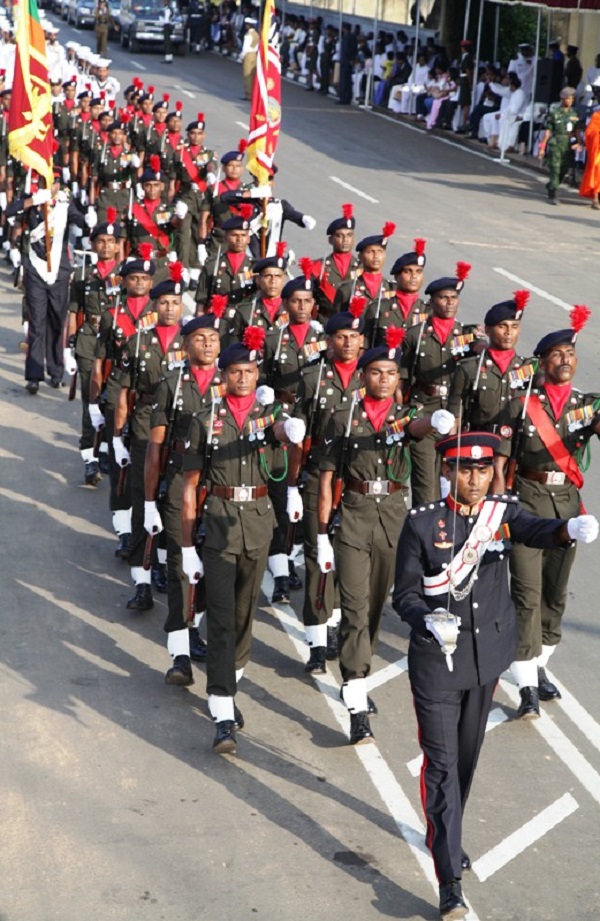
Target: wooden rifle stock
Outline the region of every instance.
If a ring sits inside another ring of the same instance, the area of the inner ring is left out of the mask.
[[[77,379],[78,373],[76,370],[75,373],[71,375],[71,379],[70,384],[68,398],[69,401],[73,401],[75,399],[77,391]]]
[[[308,460],[312,446],[312,434],[307,434],[303,441],[302,446],[302,452],[301,467],[305,466]]]
[[[196,584],[190,582],[189,587],[188,604],[187,615],[187,619],[188,623],[193,623],[195,618],[196,608]]]
[[[127,476],[128,466],[127,465],[120,468],[118,481],[117,488],[117,497],[122,497],[124,490]]]
[[[344,478],[337,476],[333,483],[332,494],[332,507],[328,531],[330,535],[333,528],[333,524],[338,508],[340,504],[344,486]],[[316,610],[320,611],[323,609],[328,572],[320,572],[316,598]]]
[[[142,565],[144,570],[146,571],[150,570],[151,566],[152,556],[153,550],[153,546],[154,534],[148,534],[146,538],[144,550],[143,563]]]

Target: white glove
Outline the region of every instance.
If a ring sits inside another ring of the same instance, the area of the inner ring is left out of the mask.
[[[90,403],[88,407],[91,422],[93,426],[96,430],[100,429],[105,423],[104,416],[100,409],[98,404],[92,404]]]
[[[431,425],[440,435],[447,435],[452,429],[455,422],[455,416],[447,410],[441,409],[433,412],[431,419]]]
[[[136,153],[132,153],[130,160],[131,166],[137,169],[141,166],[140,156]]]
[[[63,351],[63,362],[66,373],[71,376],[77,373],[78,367],[75,357],[71,348],[65,348]]]
[[[319,534],[317,537],[317,561],[321,572],[326,573],[335,570],[335,562],[333,549],[328,534]]]
[[[585,543],[591,543],[597,539],[599,531],[599,524],[597,519],[593,515],[585,514],[570,519],[567,523],[567,529],[569,536],[572,540],[579,540]]]
[[[207,248],[205,244],[198,244],[197,248],[197,252],[198,260],[201,266],[204,266],[207,258]]]
[[[298,487],[295,486],[287,488],[287,502],[286,509],[290,522],[299,522],[303,517],[303,502]]]
[[[425,621],[427,629],[431,632],[439,644],[446,658],[447,669],[451,672],[453,671],[453,654],[456,650],[461,619],[443,608],[437,608],[431,613],[425,615]]]
[[[163,529],[163,524],[155,501],[144,501],[144,527],[148,534],[153,535],[159,534]]]
[[[173,263],[177,261],[177,255],[176,251],[172,250],[167,254],[167,261],[171,263]]]
[[[97,225],[98,221],[98,217],[96,212],[93,206],[89,206],[85,216],[85,222],[88,228],[92,229]]]
[[[195,584],[204,576],[204,569],[203,564],[194,547],[182,547],[182,565],[183,571],[191,584]]]
[[[62,172],[62,178],[64,183],[69,183],[71,178],[70,169],[67,167],[63,167]]]
[[[289,441],[293,444],[300,444],[303,442],[306,432],[306,425],[303,420],[294,418],[287,418],[284,424],[284,431]]]
[[[174,213],[175,217],[182,220],[186,217],[188,210],[188,205],[182,201],[178,201],[175,206]]]
[[[130,464],[131,460],[130,454],[123,442],[121,436],[114,436],[112,440],[112,444],[116,462],[119,467],[124,467]]]
[[[312,216],[305,214],[302,219],[302,224],[303,222],[304,227],[310,231],[316,227],[316,220]]]
[[[264,406],[270,405],[275,402],[275,392],[269,385],[260,385],[256,391],[256,400]]]
[[[71,185],[71,189],[74,200],[75,199],[79,196],[79,185],[77,181],[73,181]]]
[[[5,192],[0,192],[0,208],[3,212],[6,209],[7,205],[7,193]]]
[[[250,189],[250,198],[255,199],[263,199],[272,197],[272,191],[270,185],[260,186]]]
[[[83,188],[82,188],[80,192],[80,199],[81,205],[85,207],[88,203],[89,200],[87,191]]]
[[[208,186],[211,187],[215,185],[217,181],[217,179],[216,175],[212,172],[208,172],[206,175],[206,181]]]
[[[36,206],[44,204],[50,201],[52,196],[51,195],[51,190],[43,188],[33,193],[32,198],[33,205]]]
[[[288,269],[295,264],[296,264],[296,255],[294,250],[290,249],[289,249],[287,253],[287,261]]]
[[[19,251],[15,248],[11,249],[9,256],[11,263],[16,270],[21,264],[21,255]]]
[[[141,183],[137,182],[135,187],[136,197],[140,199],[144,199],[144,192],[143,187]]]

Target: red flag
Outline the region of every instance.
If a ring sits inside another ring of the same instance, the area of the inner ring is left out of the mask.
[[[256,73],[253,86],[246,165],[248,170],[257,180],[260,186],[268,182],[273,166],[274,156],[279,137],[281,118],[281,69],[279,51],[279,35],[277,22],[273,21],[275,14],[274,0],[266,0],[264,9]]]
[[[16,48],[14,76],[9,114],[9,151],[11,155],[46,179],[47,188],[51,188],[53,180],[53,127],[50,90],[44,33],[40,21],[36,0],[16,0],[14,7],[16,26]]]

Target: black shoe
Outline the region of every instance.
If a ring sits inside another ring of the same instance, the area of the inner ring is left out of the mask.
[[[64,386],[62,378],[51,377],[49,381],[49,385],[54,389],[58,389]]]
[[[26,385],[26,389],[30,395],[36,395],[39,390],[39,381],[28,381]]]
[[[464,870],[469,870],[472,868],[472,864],[469,855],[461,848],[461,868]]]
[[[151,586],[147,584],[138,584],[136,587],[135,594],[127,601],[126,608],[132,610],[144,611],[152,609],[154,607]]]
[[[99,465],[97,461],[93,460],[93,461],[86,462],[85,467],[84,481],[86,485],[96,486],[101,479]]]
[[[517,718],[528,720],[539,718],[540,714],[538,689],[532,686],[528,686],[520,689],[521,702],[517,712]]]
[[[304,668],[305,672],[312,675],[325,674],[327,670],[326,665],[326,647],[311,647],[309,659]]]
[[[235,721],[227,720],[216,723],[216,734],[213,743],[213,751],[220,754],[236,754],[237,745],[235,735]]]
[[[461,881],[457,879],[453,879],[446,882],[441,883],[439,887],[440,897],[440,918],[444,921],[456,921],[466,917],[468,909],[462,895]]]
[[[129,556],[131,535],[130,533],[126,533],[119,536],[119,542],[114,554],[115,556],[124,560],[127,560]]]
[[[556,686],[548,679],[544,668],[538,666],[538,696],[540,700],[545,702],[560,699],[562,695]]]
[[[374,740],[374,736],[371,730],[367,712],[350,713],[350,744],[353,745],[368,743]]]
[[[289,604],[290,599],[289,596],[289,579],[285,576],[280,576],[274,578],[274,589],[271,601],[272,604],[281,603]]]
[[[152,566],[151,576],[152,582],[158,593],[163,594],[167,593],[167,566],[163,563],[157,563]]]
[[[303,583],[296,572],[295,565],[293,561],[288,562],[289,571],[288,582],[290,591],[300,590],[303,586]]]
[[[327,660],[332,661],[338,658],[339,654],[339,628],[337,627],[327,627],[327,637],[326,656]]]
[[[194,684],[194,679],[190,657],[185,655],[179,655],[174,658],[173,665],[165,674],[165,683],[171,685],[186,687]]]
[[[367,697],[368,709],[368,715],[377,715],[379,711],[377,706],[371,697]]]
[[[244,717],[238,707],[234,705],[234,720],[233,731],[235,732],[243,730],[245,723]]]
[[[110,467],[109,456],[108,452],[100,451],[98,457],[98,461],[100,472],[105,475],[108,475],[110,471]]]
[[[190,653],[190,658],[195,661],[206,662],[207,646],[204,640],[199,635],[198,628],[193,627],[189,629]]]

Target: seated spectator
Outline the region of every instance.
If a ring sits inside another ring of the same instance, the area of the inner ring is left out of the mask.
[[[501,77],[499,69],[490,66],[485,69],[482,81],[477,85],[475,98],[476,102],[469,119],[469,130],[471,138],[477,138],[479,135],[479,130],[481,119],[487,114],[498,112],[501,102],[501,97],[491,90],[491,83],[500,81]]]
[[[507,99],[507,105],[501,108],[500,117],[491,124],[493,129],[488,138],[488,145],[492,148],[499,148],[503,151],[514,148],[517,142],[519,126],[528,103],[519,78],[516,73],[510,71],[507,76],[508,86],[492,83],[491,87],[494,92]]]
[[[434,126],[443,129],[450,129],[460,100],[460,95],[459,72],[457,68],[450,68],[449,73],[451,90],[446,97],[442,99],[439,108],[439,112],[436,120]]]
[[[425,87],[426,83],[429,78],[429,69],[427,63],[427,57],[424,51],[419,53],[417,60],[417,65],[413,75],[412,68],[406,84],[399,86],[395,86],[390,93],[389,107],[395,114],[412,114],[414,110],[417,98],[425,92]]]
[[[426,119],[426,126],[429,131],[434,127],[438,119],[442,102],[448,99],[457,88],[457,84],[456,77],[453,81],[449,68],[445,68],[443,62],[436,64],[434,85],[430,88],[429,93],[432,100]]]

